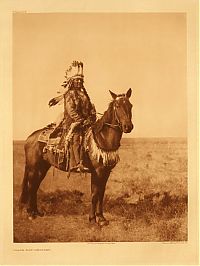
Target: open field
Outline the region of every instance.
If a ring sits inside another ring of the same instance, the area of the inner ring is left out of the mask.
[[[88,220],[88,216],[90,205],[90,175],[71,174],[70,179],[67,178],[67,174],[56,169],[51,168],[40,187],[38,194],[38,207],[44,211],[46,215],[38,218],[32,221],[28,220],[25,213],[20,214],[18,208],[18,202],[23,175],[24,167],[24,154],[22,141],[14,141],[14,167],[13,171],[14,175],[14,242],[96,242],[100,241],[105,242],[130,241],[134,242],[147,241],[187,241],[187,143],[185,139],[164,138],[162,139],[122,139],[120,151],[120,162],[113,170],[107,184],[104,203],[105,215],[110,221],[110,225],[102,228],[95,226],[91,226]]]

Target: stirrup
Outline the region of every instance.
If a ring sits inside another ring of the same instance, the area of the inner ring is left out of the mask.
[[[82,172],[89,172],[89,168],[87,168],[87,167],[83,165],[83,162],[82,159],[78,165],[78,167],[81,171]]]
[[[70,169],[70,171],[75,171],[79,173],[84,173],[89,172],[89,168],[85,167],[83,164],[79,163],[78,165]]]

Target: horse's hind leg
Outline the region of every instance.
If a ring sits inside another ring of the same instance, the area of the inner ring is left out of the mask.
[[[29,191],[28,176],[28,171],[27,164],[25,167],[24,176],[22,184],[22,190],[21,195],[19,201],[19,209],[22,210],[26,203],[27,205],[29,198]]]
[[[37,192],[39,187],[47,172],[50,167],[50,166],[48,163],[44,162],[42,163],[40,163],[37,167],[30,169],[28,174],[29,182],[29,196],[30,194],[29,202],[27,210],[28,213],[31,218],[34,218],[39,215],[42,216],[42,213],[39,212],[37,206]]]

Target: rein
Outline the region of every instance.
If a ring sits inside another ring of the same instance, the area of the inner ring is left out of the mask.
[[[103,123],[106,125],[110,126],[111,128],[115,128],[119,127],[121,131],[121,126],[118,124],[117,124]]]

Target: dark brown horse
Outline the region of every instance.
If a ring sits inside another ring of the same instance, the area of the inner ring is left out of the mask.
[[[122,133],[129,133],[133,130],[132,117],[132,105],[129,101],[132,92],[130,88],[126,94],[117,95],[110,91],[113,100],[109,105],[108,109],[98,121],[90,128],[86,132],[83,143],[85,151],[84,160],[85,165],[90,169],[91,177],[91,208],[89,216],[90,222],[96,222],[100,225],[107,225],[108,221],[103,217],[103,201],[106,184],[112,169],[113,169],[119,160],[118,150],[120,146],[120,141],[122,137]],[[45,156],[43,149],[46,144],[38,141],[38,138],[42,130],[40,129],[31,134],[27,139],[25,145],[25,154],[26,160],[24,177],[22,185],[22,191],[20,199],[20,206],[21,208],[27,205],[27,211],[30,218],[34,218],[38,215],[43,215],[38,211],[37,204],[37,192],[41,182],[45,177],[47,172],[51,166],[51,162]]]

